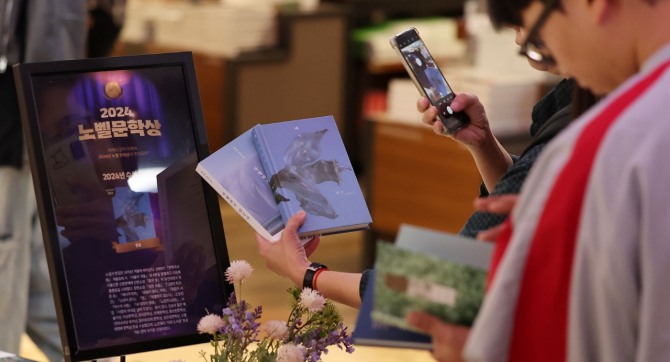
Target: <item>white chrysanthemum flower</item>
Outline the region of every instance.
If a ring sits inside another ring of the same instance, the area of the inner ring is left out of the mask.
[[[223,319],[219,316],[215,314],[209,314],[201,318],[197,326],[197,329],[200,334],[204,334],[206,333],[214,335],[219,329],[223,327],[224,323]]]
[[[271,320],[263,323],[262,329],[267,335],[270,339],[277,340],[284,340],[288,335],[289,331],[287,325],[286,327],[286,322],[277,320]]]
[[[301,293],[300,298],[300,303],[304,306],[311,312],[318,312],[322,310],[325,305],[325,301],[324,297],[320,295],[317,291],[313,290],[310,288],[304,288]]]
[[[253,270],[252,266],[248,262],[244,260],[236,260],[232,261],[230,267],[229,266],[225,273],[228,282],[232,283],[236,283],[241,282],[245,280],[252,274]]]
[[[300,362],[304,361],[306,349],[302,346],[291,344],[285,344],[280,346],[277,353],[277,362]]]

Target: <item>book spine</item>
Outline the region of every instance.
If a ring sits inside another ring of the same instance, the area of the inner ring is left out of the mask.
[[[253,217],[252,217],[250,212],[243,207],[241,203],[236,200],[220,183],[216,181],[214,177],[199,163],[196,168],[196,172],[200,174],[205,181],[238,213],[246,221],[251,225],[253,229],[265,238],[269,240],[274,240],[277,238],[272,235]]]
[[[257,125],[253,127],[252,134],[252,139],[262,166],[267,177],[268,183],[272,188],[273,176],[276,175],[279,169],[269,153],[265,134],[263,131],[262,125]],[[276,202],[284,224],[288,223],[288,219],[296,212],[292,212],[289,207],[289,203],[283,202],[275,197]],[[282,187],[278,178],[274,178],[275,186],[278,187]],[[274,189],[272,193],[276,196]]]

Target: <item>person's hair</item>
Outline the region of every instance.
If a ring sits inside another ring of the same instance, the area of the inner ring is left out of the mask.
[[[487,0],[486,8],[493,26],[497,29],[500,29],[506,26],[523,26],[523,23],[521,15],[522,11],[532,3],[532,1],[539,1],[544,3],[548,0]],[[642,1],[652,6],[656,4],[658,0],[644,0]]]
[[[536,0],[487,0],[487,8],[489,16],[494,27],[497,29],[507,26],[523,26],[523,21],[521,15],[522,11],[531,4],[531,2]]]

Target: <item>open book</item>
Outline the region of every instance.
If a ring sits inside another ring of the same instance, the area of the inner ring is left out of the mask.
[[[277,240],[288,219],[301,209],[307,213],[306,219],[298,234],[308,240],[308,236],[358,230],[367,228],[372,219],[333,117],[325,116],[255,126],[200,162],[196,170],[256,231],[267,239]]]
[[[244,133],[200,162],[195,169],[213,189],[220,194],[224,200],[252,226],[254,230],[268,240],[278,240],[280,233],[284,226],[281,216],[256,151],[252,138],[252,130]]]

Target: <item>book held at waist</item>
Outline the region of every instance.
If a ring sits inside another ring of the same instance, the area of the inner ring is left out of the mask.
[[[430,336],[424,334],[411,331],[375,321],[371,317],[374,301],[374,289],[375,271],[373,270],[363,297],[362,303],[352,336],[356,345],[361,345],[391,347],[419,349],[424,349],[428,350],[433,348]]]
[[[493,244],[483,242],[446,233],[408,225],[402,225],[395,244],[378,242],[375,266],[376,272],[373,310],[371,316],[374,321],[413,331],[413,328],[405,323],[405,315],[412,311],[423,311],[440,318],[449,323],[468,326],[473,323],[483,300],[488,266],[492,254]]]
[[[303,237],[314,235],[353,231],[367,228],[372,220],[355,174],[334,119],[330,115],[254,126],[252,130],[254,143],[273,195],[284,223],[299,210],[305,210],[307,217],[298,234]]]

